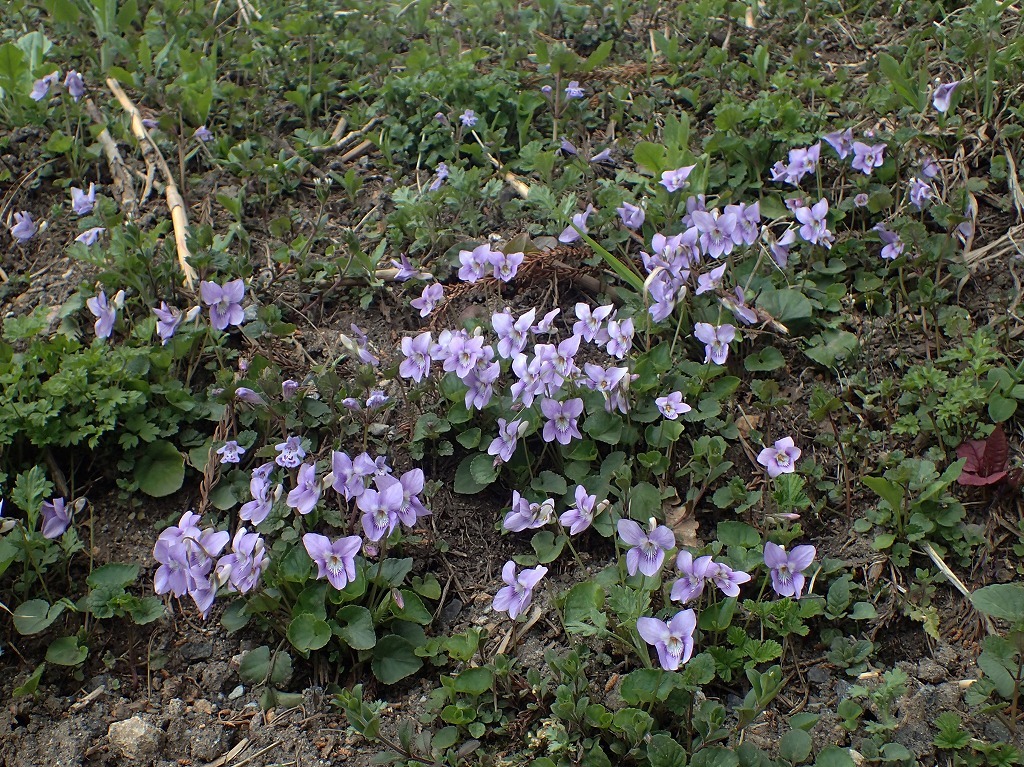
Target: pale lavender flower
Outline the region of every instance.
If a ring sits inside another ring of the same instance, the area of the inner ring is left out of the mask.
[[[12,214],[15,222],[10,228],[10,233],[20,243],[24,243],[31,239],[38,231],[38,227],[34,222],[31,213],[27,211],[23,211]]]
[[[536,314],[536,309],[531,309],[515,320],[507,307],[503,312],[493,313],[492,318],[492,327],[498,338],[497,350],[498,356],[504,359],[512,359],[525,349]]]
[[[298,470],[295,487],[290,491],[286,499],[287,506],[295,509],[301,516],[310,513],[319,501],[321,490],[321,485],[316,476],[316,467],[314,463],[303,463]]]
[[[958,80],[953,82],[937,86],[934,93],[932,102],[935,109],[942,113],[946,113],[950,109],[952,96],[963,80]]]
[[[825,141],[833,147],[841,159],[845,159],[852,150],[853,135],[852,129],[848,128],[842,131],[837,131],[826,134],[822,137]]]
[[[258,583],[263,570],[269,562],[262,537],[256,532],[248,533],[245,527],[240,527],[232,540],[232,552],[224,556],[218,561],[215,572],[217,582],[228,584],[228,590],[246,593],[254,588]]]
[[[802,225],[799,230],[800,236],[806,241],[813,244],[820,244],[829,249],[834,239],[833,234],[827,228],[828,200],[822,198],[811,207],[806,206],[799,208],[796,212],[796,218]]]
[[[302,540],[305,550],[318,568],[317,579],[326,578],[334,588],[341,590],[357,578],[355,559],[362,545],[362,539],[358,536],[348,536],[333,542],[327,537],[316,533],[305,533]]]
[[[742,244],[751,245],[758,241],[761,217],[759,200],[749,205],[742,202],[735,205],[727,205],[725,211],[734,213],[737,222],[732,234],[733,239],[737,245]]]
[[[911,204],[919,210],[923,208],[926,202],[932,199],[934,191],[931,185],[920,178],[915,177],[910,179],[910,186],[909,197]]]
[[[580,86],[579,82],[575,80],[570,81],[565,89],[566,99],[582,99],[585,94],[584,88]]]
[[[204,125],[200,125],[193,133],[193,138],[197,139],[205,143],[213,140],[214,136],[212,132]]]
[[[384,391],[375,389],[370,391],[366,401],[366,406],[367,410],[374,410],[386,404],[390,399]]]
[[[854,155],[852,166],[855,170],[860,170],[866,175],[871,175],[873,168],[879,167],[883,164],[886,145],[882,143],[871,145],[855,141],[852,146]]]
[[[531,332],[536,335],[541,334],[546,334],[552,332],[553,326],[553,322],[560,312],[560,308],[555,308],[546,313],[544,316],[535,326],[531,328]]]
[[[729,255],[735,247],[733,233],[737,225],[736,215],[732,212],[720,213],[716,210],[712,211],[702,211],[696,210],[691,214],[694,225],[700,234],[699,240],[702,251],[707,255],[716,259],[724,255]]]
[[[887,229],[884,223],[879,223],[873,229],[877,231],[881,240],[884,244],[880,254],[883,259],[888,260],[893,260],[899,257],[904,251],[904,245],[898,233],[893,232]]]
[[[680,415],[689,412],[692,408],[683,401],[683,394],[679,391],[674,391],[667,395],[657,398],[655,402],[659,410],[665,418],[672,420],[676,420]]]
[[[736,318],[745,324],[752,325],[758,321],[758,317],[755,311],[746,305],[745,298],[745,294],[741,286],[736,286],[734,289],[735,300],[729,299],[723,299],[723,301],[731,310]]]
[[[525,259],[525,254],[522,252],[506,253],[499,251],[492,251],[490,255],[490,263],[493,267],[493,277],[496,279],[506,283],[510,282],[515,276],[519,267]]]
[[[617,533],[624,543],[631,547],[626,553],[626,567],[629,575],[635,575],[638,570],[645,576],[653,576],[659,572],[663,564],[666,552],[675,547],[675,538],[673,533],[668,527],[654,524],[650,533],[644,533],[643,528],[635,521],[628,519],[620,519],[617,524]]]
[[[729,597],[736,597],[739,593],[739,585],[751,581],[751,576],[746,572],[734,570],[728,566],[722,563],[710,562],[707,567],[705,575],[706,580],[712,583],[724,594]]]
[[[784,473],[793,473],[795,469],[795,464],[802,451],[796,447],[793,439],[787,436],[775,442],[773,446],[762,449],[757,458],[758,463],[766,467],[770,477],[774,478]]]
[[[240,461],[240,456],[246,452],[245,448],[240,446],[235,440],[228,440],[215,453],[221,456],[220,462],[238,464]]]
[[[418,383],[428,376],[431,362],[430,351],[432,343],[432,334],[428,332],[423,332],[414,337],[405,336],[401,342],[401,350],[404,358],[399,367],[399,376],[410,379]]]
[[[342,451],[332,451],[331,464],[331,475],[333,479],[332,486],[335,491],[344,496],[346,500],[351,500],[362,494],[365,490],[364,475],[361,470],[347,453]]]
[[[926,156],[923,160],[921,174],[928,179],[934,179],[939,175],[940,171],[939,165],[934,158],[930,156]]]
[[[699,322],[695,324],[694,336],[706,346],[706,352],[705,363],[712,362],[719,365],[724,365],[728,355],[729,345],[735,338],[735,328],[730,324],[716,326],[703,322]]]
[[[811,545],[799,545],[787,554],[784,547],[767,541],[764,547],[764,562],[770,570],[773,588],[779,596],[799,599],[803,590],[805,579],[803,572],[809,567],[815,556],[817,550]]]
[[[623,360],[633,346],[634,326],[632,317],[621,320],[609,320],[607,324],[607,331],[609,339],[606,345],[606,351],[610,355]]]
[[[285,442],[274,445],[279,454],[275,458],[275,462],[280,466],[287,468],[294,468],[299,466],[306,454],[301,444],[301,439],[297,436],[288,436]]]
[[[685,604],[702,595],[705,586],[707,570],[712,563],[712,556],[704,556],[694,560],[693,555],[688,550],[681,550],[677,556],[676,566],[682,575],[673,582],[670,594],[670,599]]]
[[[596,164],[606,163],[612,165],[616,164],[612,155],[612,147],[608,147],[595,154],[590,158],[589,163]]]
[[[414,527],[419,517],[430,515],[419,496],[425,485],[425,478],[422,469],[416,468],[402,474],[399,480],[403,495],[402,502],[396,513],[400,521],[408,527]],[[382,482],[392,479],[390,477],[378,478],[374,480],[378,488],[382,487]]]
[[[727,264],[724,263],[707,273],[698,275],[698,285],[695,291],[695,295],[699,295],[716,290],[721,286]]]
[[[364,512],[361,519],[364,531],[369,541],[378,541],[387,536],[393,531],[399,520],[398,511],[403,506],[404,494],[402,483],[397,479],[387,476],[380,476],[375,479],[377,489],[367,488],[358,496],[357,507]]]
[[[579,240],[582,233],[586,235],[589,231],[587,225],[587,221],[590,215],[594,212],[594,208],[592,204],[588,204],[587,208],[583,212],[572,215],[572,224],[564,229],[557,239],[564,244],[570,244]]]
[[[445,162],[440,162],[436,168],[434,178],[428,188],[428,191],[433,192],[438,190],[449,176],[450,172],[448,167]]]
[[[597,512],[597,496],[588,494],[584,485],[577,485],[574,495],[575,502],[573,506],[561,515],[559,520],[563,527],[568,527],[570,535],[576,535],[588,528],[592,524]]]
[[[461,266],[458,273],[459,279],[465,282],[474,283],[485,276],[491,265],[490,261],[492,252],[488,242],[478,246],[471,251],[467,250],[460,251],[459,258]]]
[[[790,252],[790,248],[796,241],[796,229],[789,228],[778,240],[770,244],[770,252],[773,259],[780,268],[784,268],[788,263]]]
[[[643,208],[633,205],[628,202],[623,202],[622,206],[616,208],[616,212],[620,217],[625,227],[632,229],[638,229],[645,223],[645,212]]]
[[[210,281],[201,281],[200,286],[200,293],[203,301],[210,309],[211,325],[214,329],[222,331],[233,325],[240,326],[244,320],[244,312],[241,305],[244,296],[245,286],[242,278],[227,282],[222,286]]]
[[[244,521],[249,521],[256,526],[262,523],[269,515],[273,507],[274,496],[271,492],[271,485],[268,478],[270,471],[274,468],[274,463],[267,463],[253,471],[250,480],[250,491],[252,499],[241,506],[239,510],[239,518]]]
[[[281,389],[282,399],[287,401],[293,399],[297,393],[300,387],[300,383],[292,379],[287,379],[281,383]]]
[[[662,670],[675,671],[687,663],[693,652],[693,633],[696,627],[696,616],[694,610],[687,609],[678,612],[671,620],[667,622],[651,617],[641,617],[637,619],[637,630],[644,641],[656,648]]]
[[[573,335],[579,336],[585,341],[603,345],[607,344],[610,338],[604,326],[605,321],[612,316],[615,310],[614,305],[610,304],[592,309],[588,304],[577,302],[574,309],[577,319],[572,328]]]
[[[75,213],[80,216],[86,215],[92,212],[96,199],[95,184],[90,182],[88,193],[77,187],[71,187],[70,191],[72,202],[72,208]]]
[[[101,290],[98,295],[86,300],[87,309],[97,318],[94,327],[96,337],[102,339],[108,338],[112,335],[116,318],[117,297],[112,305],[108,302],[105,292]]]
[[[498,434],[489,445],[487,453],[495,457],[495,465],[510,460],[516,449],[518,438],[524,434],[530,425],[520,418],[509,421],[503,418],[498,418]]]
[[[97,226],[87,229],[75,238],[75,241],[83,244],[88,247],[96,243],[102,234],[107,231],[106,228]]]
[[[554,503],[550,498],[541,503],[530,502],[513,489],[510,511],[503,518],[503,528],[511,532],[520,532],[526,529],[537,529],[550,523],[553,517]]]
[[[411,301],[410,304],[413,308],[418,309],[421,317],[426,317],[430,315],[442,299],[444,290],[442,283],[433,283],[424,287],[420,297]]]
[[[60,73],[58,69],[51,73],[37,80],[33,83],[33,87],[29,97],[36,101],[40,101],[48,95],[49,90],[52,85],[58,82],[60,78]]]
[[[471,128],[477,124],[478,118],[473,109],[466,109],[459,117],[460,122],[464,127]]]
[[[79,101],[86,91],[83,79],[79,73],[75,70],[70,70],[65,76],[64,85],[75,102]]]
[[[55,498],[48,502],[44,501],[41,505],[42,527],[42,535],[48,539],[60,538],[70,525],[71,519],[71,508],[67,506],[64,498]]]
[[[510,560],[504,566],[502,572],[502,579],[507,585],[500,589],[494,598],[492,606],[495,611],[508,613],[510,619],[514,620],[527,609],[531,602],[533,590],[548,571],[546,567],[540,566],[530,569],[525,569],[517,575],[515,563]]]
[[[349,351],[353,352],[360,361],[375,367],[379,365],[379,359],[370,350],[368,337],[366,333],[353,322],[350,326],[353,338],[341,334],[340,338],[343,344]]]
[[[862,192],[857,194],[854,198],[854,205],[859,208],[862,208],[867,206],[869,202],[869,196],[865,193]]]
[[[563,156],[578,156],[578,151],[574,145],[569,140],[563,136],[560,141],[560,146],[558,150]]]
[[[577,426],[577,419],[583,412],[584,404],[582,399],[576,398],[563,402],[559,402],[548,397],[541,400],[541,410],[547,421],[544,426],[542,434],[544,441],[549,442],[556,441],[560,444],[567,445],[575,438],[581,440],[582,436]]]
[[[691,165],[676,169],[662,172],[660,183],[669,193],[673,192],[689,187],[688,178],[696,166]]]
[[[252,389],[247,387],[236,387],[234,394],[235,398],[252,405],[261,406],[266,405],[266,401],[259,393]]]

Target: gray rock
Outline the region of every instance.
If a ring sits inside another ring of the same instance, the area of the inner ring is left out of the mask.
[[[154,725],[139,716],[134,716],[128,719],[111,723],[108,729],[108,739],[111,745],[127,758],[138,761],[152,761],[162,744],[164,737],[164,732]]]
[[[919,661],[916,671],[916,676],[923,681],[934,684],[943,681],[946,677],[946,669],[935,661],[927,658]]]
[[[212,657],[214,648],[212,642],[201,641],[199,642],[189,642],[183,645],[179,651],[182,658],[190,663],[199,660],[204,660]]]
[[[213,661],[206,664],[203,668],[200,678],[201,685],[204,692],[213,693],[218,693],[222,691],[234,674],[233,670],[227,662],[221,661]]]
[[[190,739],[190,754],[193,760],[200,760],[207,762],[215,760],[230,748],[225,737],[225,729],[223,725],[215,724],[210,724],[192,731]]]
[[[828,668],[822,665],[815,665],[807,671],[807,677],[810,682],[819,686],[823,686],[828,684],[832,677],[832,675]]]

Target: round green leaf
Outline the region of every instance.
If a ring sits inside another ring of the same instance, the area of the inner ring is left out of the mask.
[[[182,454],[169,441],[160,440],[149,443],[144,453],[135,464],[134,477],[141,490],[152,497],[161,497],[169,495],[177,491],[182,487],[184,479],[184,460]]]
[[[393,684],[409,676],[419,670],[422,666],[423,661],[415,655],[413,645],[405,639],[399,636],[393,634],[383,637],[374,647],[371,668],[376,678],[385,684]]]
[[[813,745],[811,736],[804,730],[795,729],[788,732],[781,738],[779,746],[779,755],[784,759],[792,764],[799,764],[804,762],[809,756]]]
[[[336,616],[339,623],[345,624],[335,629],[335,633],[350,647],[357,650],[365,650],[372,649],[376,643],[376,637],[371,614],[366,608],[358,605],[349,605],[339,609]]]
[[[301,651],[317,650],[325,646],[330,640],[332,633],[326,622],[308,613],[304,613],[297,616],[291,621],[287,633],[288,639],[295,648]]]
[[[46,654],[46,660],[51,663],[66,666],[76,666],[83,662],[88,654],[88,648],[84,646],[79,646],[77,637],[73,636],[59,638],[50,644]]]
[[[52,624],[63,611],[66,606],[62,603],[58,603],[51,606],[47,601],[40,599],[35,599],[24,602],[16,608],[13,615],[14,626],[21,635],[29,635],[40,633]]]
[[[1024,622],[1024,585],[1016,583],[990,585],[977,590],[970,597],[972,604],[978,611],[995,618],[1006,620],[1013,623],[1019,623]]]

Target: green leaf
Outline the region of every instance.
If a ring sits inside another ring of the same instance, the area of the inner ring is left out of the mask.
[[[51,606],[45,599],[35,599],[24,602],[15,609],[13,619],[15,627],[20,635],[30,635],[42,632],[52,624],[61,614],[65,608],[65,603],[59,602]]]
[[[603,611],[605,599],[605,592],[603,587],[595,581],[584,581],[572,587],[567,594],[564,605],[564,622],[566,631],[571,634],[592,635],[607,627],[607,616]]]
[[[368,650],[373,648],[377,642],[371,614],[367,608],[357,605],[349,605],[338,610],[336,617],[338,621],[345,624],[334,630],[336,634],[350,647],[356,650]]]
[[[621,438],[623,425],[622,419],[617,414],[609,413],[603,410],[598,410],[587,417],[583,425],[583,431],[596,440],[608,444],[617,444]]]
[[[821,334],[813,336],[809,341],[809,346],[803,351],[809,358],[825,367],[833,368],[840,362],[852,355],[858,349],[858,339],[854,334],[841,330],[825,330]]]
[[[376,678],[385,684],[393,684],[415,673],[422,667],[423,661],[415,655],[415,649],[409,641],[397,635],[391,634],[381,638],[373,649],[373,659],[371,663],[371,668]]]
[[[164,497],[177,491],[182,487],[184,479],[184,458],[171,442],[159,440],[147,445],[143,454],[135,463],[134,474],[135,481],[143,492],[153,497]]]
[[[35,694],[46,666],[45,662],[39,664],[32,673],[21,686],[15,687],[12,693],[13,697],[17,698]]]
[[[887,503],[894,510],[898,511],[902,509],[905,495],[905,492],[902,486],[883,477],[865,476],[862,480],[867,487],[872,490]]]
[[[476,667],[464,670],[454,680],[454,688],[455,692],[473,696],[480,695],[491,690],[494,683],[494,676],[492,670],[486,667]]]
[[[319,581],[301,591],[292,610],[292,615],[296,616],[300,614],[307,613],[321,620],[326,620],[327,615],[325,603],[328,585],[325,581]]]
[[[392,611],[397,618],[407,621],[422,625],[426,625],[430,623],[432,619],[432,615],[430,611],[426,609],[421,599],[414,591],[403,589],[400,593],[404,604],[400,609],[397,602],[392,601]]]
[[[739,758],[733,750],[722,747],[710,747],[701,750],[694,754],[691,760],[690,767],[739,767]]]
[[[480,444],[482,433],[481,428],[474,427],[459,434],[456,438],[460,445],[467,449],[474,449]]]
[[[79,645],[77,637],[73,636],[57,638],[48,648],[46,654],[46,661],[59,665],[68,666],[76,666],[82,663],[88,655],[88,647]]]
[[[132,584],[138,578],[139,566],[134,564],[114,563],[109,563],[93,570],[85,581],[92,588],[104,588],[123,589]]]
[[[1015,624],[1024,623],[1024,585],[1016,582],[1006,584],[996,584],[984,587],[973,592],[970,598],[973,606],[979,611],[992,617],[1008,621]]]
[[[538,561],[542,564],[550,563],[559,557],[564,547],[567,539],[564,535],[556,535],[550,531],[546,530],[541,530],[532,537],[531,544],[537,556]]]
[[[659,176],[667,167],[667,151],[664,146],[650,142],[642,141],[635,146],[633,158],[634,163],[654,176]]]
[[[278,652],[274,660],[272,672],[270,672],[271,660],[271,652],[268,646],[260,646],[246,653],[241,662],[238,674],[243,681],[252,684],[259,684],[267,680],[269,671],[269,681],[275,684],[282,684],[291,676],[292,670],[291,656],[285,652]]]
[[[455,492],[461,494],[477,494],[488,486],[496,479],[497,473],[493,465],[493,457],[483,453],[478,453],[465,457],[456,471],[454,483]]]
[[[622,680],[620,687],[620,697],[629,705],[638,705],[666,700],[673,690],[679,686],[680,678],[676,673],[668,673],[660,669],[637,669],[625,675]]]
[[[583,63],[582,68],[583,72],[591,72],[605,62],[612,51],[613,45],[613,40],[608,39],[603,42],[587,57]]]
[[[805,730],[793,729],[784,734],[779,743],[779,756],[792,764],[800,764],[807,760],[811,752],[813,745],[812,738]]]
[[[308,613],[302,613],[291,620],[287,632],[287,637],[290,643],[297,649],[303,652],[320,649],[326,645],[330,640],[332,633],[326,622]]]
[[[815,762],[815,767],[855,767],[855,762],[847,749],[836,746],[827,746],[819,752]]]
[[[747,357],[744,362],[745,368],[751,372],[759,372],[772,371],[780,368],[785,365],[785,360],[781,352],[776,347],[767,347],[754,354]]]
[[[1018,403],[1015,399],[1008,398],[996,393],[990,396],[988,404],[988,411],[990,419],[995,423],[1001,423],[1006,421],[1013,416],[1016,411]]]
[[[143,598],[134,600],[127,608],[129,614],[136,625],[145,625],[158,619],[164,615],[165,611],[164,604],[160,598],[153,596]]]
[[[756,302],[759,307],[775,319],[783,323],[802,320],[810,318],[813,313],[813,306],[807,297],[797,289],[789,288],[781,289],[767,289],[760,294]]]
[[[669,736],[663,733],[655,733],[647,745],[647,757],[651,767],[685,767],[687,759],[686,751],[682,746]]]
[[[10,42],[0,46],[0,86],[4,91],[13,92],[20,87],[22,79],[28,74],[25,59],[25,55],[18,47]]]

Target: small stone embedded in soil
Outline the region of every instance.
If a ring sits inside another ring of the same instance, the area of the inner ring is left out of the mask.
[[[225,727],[218,724],[212,724],[201,729],[195,729],[191,731],[190,740],[190,754],[193,760],[212,761],[224,753],[230,746],[225,737]]]
[[[244,685],[237,685],[228,695],[228,700],[235,700],[241,697],[244,693]]]
[[[916,676],[924,682],[933,683],[937,683],[943,681],[946,677],[946,670],[943,666],[931,659],[924,659],[918,663]]]
[[[164,732],[156,726],[139,716],[134,716],[126,720],[111,723],[108,729],[108,738],[110,745],[127,758],[140,761],[152,759],[161,747],[164,737]]]
[[[215,711],[215,707],[211,702],[204,699],[197,699],[193,705],[193,709],[198,713],[206,715],[211,715]]]
[[[832,676],[831,672],[823,665],[819,665],[811,667],[807,672],[807,677],[810,682],[816,685],[823,686],[829,683]]]
[[[181,657],[187,661],[205,660],[213,656],[213,642],[189,642],[184,645],[179,650]]]

